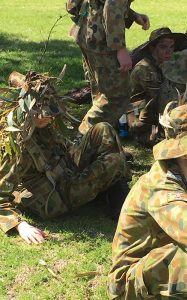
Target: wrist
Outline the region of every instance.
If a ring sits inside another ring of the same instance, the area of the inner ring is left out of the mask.
[[[21,227],[29,223],[25,222],[27,221],[21,220],[20,221],[15,227],[16,230],[19,231]]]

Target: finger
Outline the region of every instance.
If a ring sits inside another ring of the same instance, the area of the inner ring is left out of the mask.
[[[33,228],[33,231],[30,233],[34,236],[41,236],[43,240],[44,236],[44,233],[40,230],[36,228]]]
[[[35,234],[33,235],[36,240],[40,243],[44,242],[45,238],[44,233],[43,233],[39,231],[33,233]]]
[[[29,238],[27,238],[29,237],[25,235],[21,235],[22,239],[28,243],[29,244],[31,244],[31,242]]]
[[[37,229],[43,237],[46,237],[46,233],[40,229]]]
[[[150,22],[148,18],[146,18],[144,23],[143,28],[144,30],[148,30],[150,27]]]
[[[35,234],[37,235],[33,234],[29,236],[30,241],[35,244],[37,244],[41,243],[39,237],[38,239],[37,234]]]

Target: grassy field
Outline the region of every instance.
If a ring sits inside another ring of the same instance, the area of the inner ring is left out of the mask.
[[[0,232],[1,245],[0,250],[0,300],[90,300],[107,300],[106,284],[108,271],[111,264],[111,244],[116,224],[107,217],[103,203],[90,204],[69,215],[53,221],[42,223],[37,219],[31,216],[26,218],[33,224],[45,230],[48,235],[48,240],[41,246],[28,246],[13,232],[7,236]],[[55,76],[59,74],[64,64],[67,64],[67,71],[60,91],[65,92],[76,87],[84,86],[81,54],[78,48],[68,35],[71,21],[65,10],[65,0],[34,0],[30,1],[18,0],[0,0],[0,26],[1,30],[0,35],[0,82],[1,86],[5,86],[10,73],[14,70],[24,73],[31,69],[38,71],[48,71]],[[151,30],[163,26],[168,26],[174,31],[186,32],[186,16],[187,4],[186,0],[180,0],[180,6],[176,0],[169,1],[163,0],[147,0],[143,1],[137,0],[133,3],[133,8],[138,11],[144,12],[150,16],[152,28],[146,33],[135,25],[126,33],[128,47],[133,48],[147,39]],[[132,165],[134,183],[141,174],[149,169],[152,160],[151,149],[145,149],[130,141],[124,142],[134,155],[134,161]],[[39,64],[50,30],[60,15],[62,16],[52,32],[48,46],[43,60]],[[78,115],[88,107],[83,105],[73,108]],[[46,262],[45,266],[42,260]]]

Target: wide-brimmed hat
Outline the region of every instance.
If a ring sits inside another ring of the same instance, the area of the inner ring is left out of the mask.
[[[150,37],[149,35],[149,40],[141,45],[140,47],[139,45],[139,51],[147,50],[149,47],[150,46],[161,39],[165,38],[169,38],[174,39],[175,43],[175,48],[176,50],[178,46],[182,41],[187,40],[187,35],[183,33],[175,33],[171,31],[168,27],[161,27],[163,28],[159,28],[151,32]]]
[[[167,104],[167,105],[163,114],[160,118],[160,123],[163,127],[165,131],[166,138],[162,141],[153,147],[153,153],[155,160],[164,160],[176,158],[187,155],[187,104],[181,105],[177,107],[173,108],[175,106],[179,104],[176,102],[171,102]]]
[[[163,63],[161,66],[163,73],[164,77],[165,77],[171,81],[175,82],[176,83],[186,84],[187,82],[187,49],[186,49],[179,52],[175,52],[172,57],[169,61]]]

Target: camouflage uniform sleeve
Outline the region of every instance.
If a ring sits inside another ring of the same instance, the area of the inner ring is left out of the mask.
[[[155,193],[154,194],[153,199],[151,199],[149,208],[149,212],[158,224],[166,233],[169,236],[175,241],[187,249],[187,194],[181,187],[174,183],[173,183],[170,188],[161,190]]]
[[[21,212],[14,207],[10,200],[10,197],[6,196],[1,196],[1,192],[0,194],[0,227],[5,233],[16,226],[21,222]]]
[[[8,192],[6,192],[0,191],[0,227],[5,233],[19,224],[22,220],[21,213],[17,208],[17,204],[18,205],[20,201],[19,200],[18,193],[14,192],[13,193],[11,192],[15,189],[12,187],[12,191]],[[24,161],[15,166],[13,173],[10,173],[7,177],[8,183],[9,181],[12,185],[13,186],[17,186],[21,181],[21,176],[27,172],[29,167],[32,162],[29,156],[28,155],[24,155]]]
[[[107,46],[112,49],[114,50],[118,50],[125,47],[124,31],[125,29],[125,17],[128,13],[129,9],[129,1],[127,0],[106,0],[105,3],[103,11],[104,21],[104,25],[106,36]]]
[[[131,73],[131,94],[132,96],[142,92],[145,92],[146,96],[146,99],[149,100],[156,97],[158,94],[160,87],[161,82],[158,81],[158,77],[156,73],[147,65],[143,65],[139,64],[137,65],[136,65]]]

